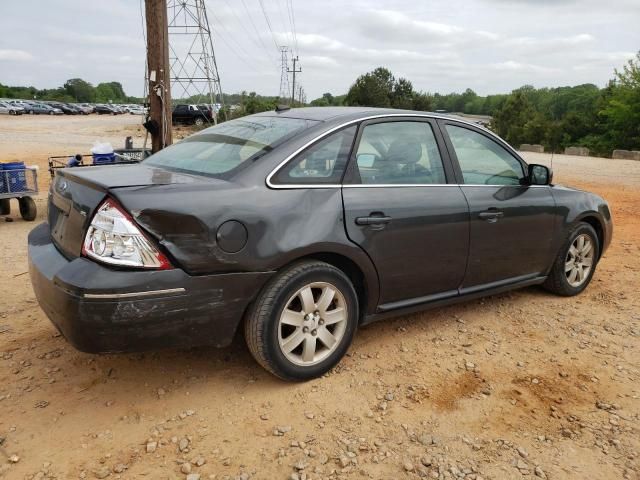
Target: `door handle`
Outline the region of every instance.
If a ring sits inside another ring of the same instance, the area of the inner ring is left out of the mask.
[[[371,215],[364,217],[358,217],[355,219],[355,223],[362,226],[373,225],[385,225],[391,222],[392,218],[388,216],[380,215]]]
[[[498,218],[504,217],[504,213],[502,211],[494,210],[488,210],[490,211],[486,211],[479,213],[478,218],[482,219],[495,222]]]

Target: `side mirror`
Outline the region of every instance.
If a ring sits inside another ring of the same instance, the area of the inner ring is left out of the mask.
[[[528,166],[528,179],[530,185],[547,185],[551,184],[553,177],[553,171],[549,168],[543,165],[536,164],[532,164]]]
[[[361,154],[357,154],[357,161],[358,167],[365,168],[372,168],[376,158],[376,155],[372,154],[365,153]]]

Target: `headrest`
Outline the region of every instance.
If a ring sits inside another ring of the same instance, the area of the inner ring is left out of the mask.
[[[419,142],[411,141],[407,142],[399,139],[392,143],[385,157],[385,161],[403,164],[411,164],[419,162],[422,156],[422,147]]]

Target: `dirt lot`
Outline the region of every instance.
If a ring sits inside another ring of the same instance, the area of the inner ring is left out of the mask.
[[[346,359],[326,377],[303,384],[288,384],[271,377],[255,364],[240,338],[229,348],[97,356],[78,353],[60,337],[35,302],[27,273],[26,235],[35,224],[22,221],[14,210],[12,223],[0,222],[1,261],[0,330],[0,477],[11,479],[36,478],[108,478],[185,479],[189,471],[203,479],[441,478],[490,479],[540,478],[559,479],[640,479],[640,180],[640,162],[558,156],[553,161],[557,182],[590,189],[604,196],[611,203],[616,227],[613,244],[599,266],[591,286],[578,298],[557,298],[536,287],[370,326],[360,331]],[[133,134],[139,145],[137,117],[0,118],[0,161],[23,159],[46,168],[46,155],[86,151],[98,137],[120,146],[126,134]],[[527,154],[528,160],[549,162],[550,156]],[[44,219],[44,194],[40,201],[39,219]]]

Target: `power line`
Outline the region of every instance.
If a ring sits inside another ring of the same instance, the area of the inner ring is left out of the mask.
[[[279,50],[279,46],[276,38],[274,33],[266,10],[264,6],[263,0],[258,0],[263,13],[265,19],[273,40],[277,50],[278,48]]]
[[[275,0],[281,22],[283,26],[283,33],[288,36],[287,37],[287,41],[292,45],[293,41],[291,30],[288,25],[289,21],[286,19],[281,6],[280,0]],[[288,0],[284,0],[285,2]]]
[[[241,27],[247,35],[247,38],[251,38],[252,42],[259,48],[261,48],[266,52],[267,56],[272,58],[272,51],[268,50],[266,46],[259,35],[256,29],[255,35],[252,34],[246,26],[244,21],[242,21],[236,12],[234,7],[232,7],[228,0],[224,0],[225,3],[234,16],[237,22]],[[268,61],[269,65],[273,62]],[[257,41],[255,40],[257,36]]]
[[[240,54],[226,38],[224,35],[219,35],[220,40],[224,43],[235,56],[246,65],[251,68],[255,68],[255,65],[251,64],[248,60],[250,56],[248,53]],[[242,48],[238,43],[238,47],[242,49]],[[230,40],[233,37],[229,36]],[[220,22],[217,19],[215,20]],[[247,57],[247,59],[244,58]]]
[[[261,35],[259,33],[255,23],[251,14],[245,2],[245,0],[241,0],[242,3],[249,19],[258,38],[265,49],[265,51],[269,51],[269,50],[266,46],[266,45],[262,39]],[[278,47],[277,43],[276,45],[276,49]]]
[[[223,23],[212,10],[211,14],[214,19],[216,23],[227,35],[219,35],[219,37],[229,48],[237,57],[241,59],[244,63],[253,68],[254,66],[247,62],[242,58],[243,54],[247,59],[252,60],[255,58],[250,54],[247,51],[243,46],[231,33]],[[232,41],[242,53],[240,55],[236,50],[231,44]],[[261,56],[256,57],[261,61],[265,61],[265,59]]]
[[[295,18],[293,4],[293,0],[284,0],[288,2],[287,3],[288,14],[289,14],[293,32],[293,36],[295,48],[295,52],[297,56],[299,53],[297,38],[297,34],[295,22]]]

